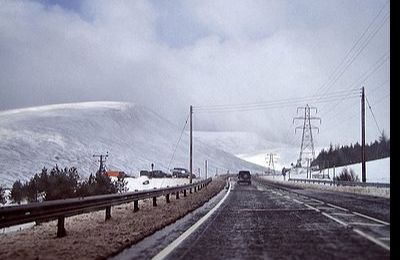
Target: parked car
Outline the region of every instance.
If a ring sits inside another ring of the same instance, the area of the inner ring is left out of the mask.
[[[166,173],[161,170],[154,170],[152,173],[152,177],[155,178],[162,178],[166,177]]]
[[[242,170],[244,171],[239,171],[238,176],[238,181],[236,182],[241,183],[247,183],[249,186],[251,183],[251,176],[250,171],[248,171]]]
[[[170,171],[172,171],[172,175],[173,177],[182,178],[189,178],[190,174],[188,170],[184,168],[175,168]],[[193,174],[192,177],[193,179]]]
[[[141,170],[140,172],[140,176],[144,176],[151,177],[151,172],[150,172],[146,170]]]

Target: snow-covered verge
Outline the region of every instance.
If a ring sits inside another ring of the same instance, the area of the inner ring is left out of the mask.
[[[112,218],[104,222],[105,212],[101,211],[66,218],[65,225],[67,232],[67,236],[60,238],[56,238],[57,222],[54,221],[42,224],[26,230],[0,235],[0,259],[103,259],[119,252],[158,230],[173,222],[202,205],[224,188],[226,181],[223,177],[217,177],[205,188],[177,200],[174,195],[170,197],[171,203],[166,203],[164,197],[157,200],[158,207],[152,207],[152,200],[139,201],[140,211],[133,213],[133,203],[116,206],[112,208]]]
[[[346,186],[335,186],[313,183],[306,183],[294,182],[283,180],[283,176],[272,176],[260,175],[259,177],[266,179],[272,182],[288,185],[295,187],[299,187],[309,189],[326,190],[340,192],[345,192],[357,194],[376,196],[381,197],[390,198],[390,188],[372,187],[368,187]]]
[[[390,183],[390,157],[385,158],[366,162],[366,178],[367,182],[375,183],[373,182],[382,183]],[[325,177],[324,181],[328,176],[331,180],[334,176],[338,176],[344,168],[346,168],[353,171],[361,181],[361,163],[356,163],[358,164],[353,164],[339,167],[326,169],[322,171],[322,175],[323,173]],[[291,172],[291,178],[298,178],[296,179],[306,178],[306,170],[304,169],[297,172]],[[280,175],[279,178],[284,179]]]
[[[149,178],[146,176],[139,176],[141,177],[133,178],[126,178],[128,191],[144,190],[151,189],[156,189],[176,186],[181,185],[189,184],[190,181],[189,178]],[[199,181],[199,179],[193,179],[193,182]]]

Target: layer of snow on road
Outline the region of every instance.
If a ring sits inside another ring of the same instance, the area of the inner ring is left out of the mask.
[[[188,168],[189,162],[189,136],[184,134],[178,146],[176,146],[181,133],[181,122],[172,123],[145,107],[123,102],[87,102],[81,103],[62,104],[4,111],[0,112],[0,184],[10,188],[14,180],[26,181],[36,173],[40,172],[43,167],[53,168],[56,164],[60,167],[77,167],[79,174],[83,177],[88,177],[90,173],[95,173],[99,166],[98,159],[92,155],[109,153],[106,163],[107,168],[111,170],[120,170],[132,176],[138,176],[140,170],[151,170],[151,164],[154,163],[154,170],[162,170],[168,173],[171,168],[178,167]],[[217,167],[219,174],[228,171],[232,172],[242,169],[250,169],[254,171],[263,171],[263,167],[247,162],[228,153],[210,146],[195,139],[193,168],[194,174],[198,175],[198,169],[203,169],[205,159],[209,161],[209,176],[213,176]]]

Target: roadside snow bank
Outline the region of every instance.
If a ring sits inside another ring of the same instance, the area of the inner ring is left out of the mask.
[[[189,184],[190,180],[187,178],[149,178],[146,176],[139,176],[141,177],[133,178],[129,177],[124,179],[127,181],[127,185],[128,191],[155,189],[178,186],[178,185],[182,185]],[[199,180],[193,179],[193,183],[194,182]]]
[[[340,192],[345,192],[357,194],[368,195],[382,197],[386,198],[390,198],[390,188],[372,187],[368,187],[346,186],[333,186],[314,183],[303,183],[287,181],[283,181],[283,177],[279,176],[271,177],[273,176],[258,176],[268,180],[272,182],[279,183],[295,187],[299,187],[307,189],[311,189],[326,190]]]

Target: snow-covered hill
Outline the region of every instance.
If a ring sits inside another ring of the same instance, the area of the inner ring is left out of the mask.
[[[62,104],[4,111],[0,113],[0,184],[8,186],[17,179],[26,180],[45,167],[50,168],[57,164],[61,167],[77,167],[79,173],[83,176],[87,176],[98,169],[98,159],[92,155],[109,153],[106,163],[109,169],[122,170],[129,174],[136,175],[143,169],[150,169],[151,162],[155,164],[155,169],[160,169],[166,171],[174,167],[189,167],[189,140],[188,135],[184,134],[173,158],[173,153],[180,135],[181,129],[147,108],[129,103],[113,102],[86,102],[80,103]],[[217,171],[221,173],[227,170],[233,172],[244,168],[256,171],[264,171],[262,167],[242,160],[228,153],[209,146],[196,139],[194,143],[194,174],[200,168],[203,175],[204,160],[208,159],[210,177]]]
[[[283,166],[288,167],[291,163],[295,163],[298,157],[299,147],[295,147],[292,145],[272,141],[265,138],[254,132],[217,132],[199,131],[194,134],[195,137],[203,142],[235,155],[240,158],[247,161],[264,166],[268,166],[269,160],[268,154],[274,154],[274,166],[276,170],[281,170]]]

